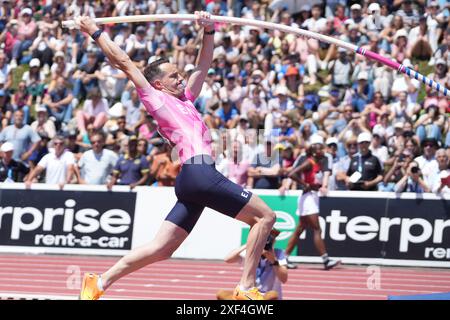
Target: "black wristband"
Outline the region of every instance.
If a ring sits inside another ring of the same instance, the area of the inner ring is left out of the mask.
[[[213,28],[213,30],[209,32],[205,31],[204,30],[204,34],[211,35],[215,34],[215,30]]]
[[[275,261],[274,262],[274,263],[269,264],[272,266],[279,266],[279,261],[277,260]]]
[[[102,29],[98,29],[98,30],[94,32],[91,36],[91,38],[95,41],[97,40],[103,31]]]

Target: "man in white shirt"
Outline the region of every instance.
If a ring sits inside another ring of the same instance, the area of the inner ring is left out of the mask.
[[[327,21],[326,19],[321,17],[322,10],[320,4],[314,4],[312,8],[312,17],[306,20],[302,25],[302,27],[306,27],[309,31],[316,32],[320,33],[321,32],[325,29]]]
[[[440,148],[442,149],[437,150],[435,155],[438,166],[438,172],[431,175],[430,179],[431,183],[430,187],[432,192],[440,194],[450,195],[450,174],[449,159],[446,153],[446,149]]]
[[[118,155],[114,152],[104,148],[105,139],[104,135],[100,130],[91,136],[92,149],[83,153],[78,163],[78,167],[75,168],[76,172],[79,177],[79,184],[89,184],[104,185],[108,182],[107,179],[111,173],[118,159]],[[78,168],[81,170],[79,175]]]
[[[389,156],[387,147],[383,145],[382,144],[382,140],[380,135],[376,133],[374,133],[370,148],[369,148],[374,156],[378,157],[379,161],[382,166],[383,167]]]
[[[433,183],[433,176],[439,173],[439,165],[436,159],[436,151],[438,147],[438,143],[435,139],[431,138],[427,138],[422,141],[422,145],[423,155],[415,158],[414,161],[418,163],[419,167],[422,172],[424,181],[430,189]]]
[[[54,151],[52,150],[42,158],[30,174],[25,182],[26,188],[30,188],[34,179],[40,175],[46,169],[45,178],[45,184],[58,184],[61,190],[66,183],[70,183],[74,173],[75,158],[72,152],[65,150],[65,139],[61,136],[56,136],[53,140]]]

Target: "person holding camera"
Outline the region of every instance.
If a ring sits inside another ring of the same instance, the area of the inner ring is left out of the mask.
[[[388,192],[394,192],[395,185],[405,176],[407,175],[407,171],[410,163],[414,160],[414,154],[406,148],[394,156],[393,162],[391,167],[384,177],[383,182],[378,185],[378,190]]]
[[[287,261],[282,249],[274,248],[274,245],[276,238],[280,232],[274,228],[268,237],[257,268],[256,275],[257,275],[256,282],[259,290],[264,293],[264,300],[282,300],[282,284],[287,282],[288,277]],[[229,253],[225,259],[225,262],[230,263],[243,263],[247,246],[245,244]],[[219,290],[216,295],[218,300],[233,300],[233,290]]]
[[[426,184],[421,175],[421,171],[417,162],[413,161],[408,165],[407,174],[403,176],[403,178],[395,185],[394,190],[396,192],[410,192],[419,193],[430,192],[430,188]]]

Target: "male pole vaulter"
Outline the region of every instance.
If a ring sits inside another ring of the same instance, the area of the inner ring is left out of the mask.
[[[209,207],[233,218],[243,221],[251,226],[247,244],[247,250],[242,277],[233,294],[235,300],[263,300],[263,295],[257,290],[255,282],[257,265],[259,261],[267,238],[275,222],[275,213],[257,196],[230,181],[217,171],[212,158],[209,131],[193,104],[200,92],[212,60],[214,45],[214,25],[207,12],[195,12],[196,20],[203,28],[203,41],[196,68],[191,75],[187,84],[183,76],[174,64],[165,59],[157,60],[146,66],[143,75],[126,53],[119,48],[89,17],[78,17],[76,21],[82,31],[90,35],[106,55],[113,66],[123,71],[134,84],[146,109],[158,123],[160,133],[178,148],[179,157],[183,164],[182,169],[176,180],[175,192],[178,200],[162,224],[155,238],[149,243],[134,249],[122,258],[111,268],[100,276],[95,274],[85,274],[79,299],[98,299],[116,281],[122,277],[152,263],[168,259],[187,237],[196,223],[205,207]]]

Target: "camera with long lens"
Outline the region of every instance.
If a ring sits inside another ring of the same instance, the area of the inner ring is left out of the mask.
[[[412,167],[411,169],[411,173],[416,174],[420,171],[419,167]]]
[[[268,238],[265,245],[264,250],[270,251],[270,249],[271,251],[274,243],[275,238],[271,233],[268,237]]]

